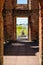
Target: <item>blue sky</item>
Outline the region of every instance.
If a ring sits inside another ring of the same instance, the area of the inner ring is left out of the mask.
[[[27,4],[27,0],[17,0],[17,4]]]
[[[18,17],[16,18],[17,24],[28,24],[28,18],[26,17]]]

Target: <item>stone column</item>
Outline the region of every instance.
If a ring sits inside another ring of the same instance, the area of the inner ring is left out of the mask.
[[[2,13],[4,2],[4,0],[0,0],[0,65],[3,65],[3,18]]]
[[[42,23],[41,12],[41,7],[39,2],[39,57],[40,65],[41,65],[42,61]]]
[[[14,17],[14,42],[16,39],[16,17]]]
[[[29,16],[28,20],[29,18],[28,22],[29,20],[28,25],[28,39],[31,43],[32,39],[31,41],[31,16]]]
[[[41,43],[40,47],[41,59],[41,64],[43,65],[43,0],[41,1],[42,0],[38,0],[40,1],[41,11],[41,31],[40,36],[41,36],[39,40],[40,40],[40,45]]]
[[[42,65],[43,65],[43,9],[42,7],[41,12],[42,21],[41,25],[42,23],[42,29],[41,27],[42,31]]]

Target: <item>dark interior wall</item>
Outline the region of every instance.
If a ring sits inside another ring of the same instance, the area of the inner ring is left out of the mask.
[[[31,35],[32,39],[33,40],[37,40],[38,38],[39,31],[38,27],[39,29],[38,21],[39,23],[38,16],[36,13],[32,13],[34,14],[31,16],[32,25],[31,26],[31,30],[32,32],[31,33],[32,37]]]
[[[16,27],[15,29],[15,17],[18,16],[29,16],[29,10],[24,12],[23,10],[21,15],[21,11],[19,12],[18,10],[16,13],[15,8],[15,6],[16,0],[5,0],[5,7],[6,11],[4,24],[4,28],[5,32],[4,31],[5,39],[6,40],[15,40],[16,36],[15,35],[16,32],[15,31]],[[30,16],[31,18],[30,17],[31,21],[30,19],[31,25],[30,23],[31,27],[31,34],[32,40],[37,40],[38,36],[38,30],[39,26],[38,28],[39,17],[38,13],[40,13],[36,10],[34,9],[38,9],[38,1],[36,0],[37,1],[32,0],[32,8],[31,6],[32,10],[31,14],[32,13]],[[13,11],[13,9],[14,9],[14,10]],[[33,10],[34,10],[34,11],[33,12]],[[15,12],[14,13],[14,11],[15,11]]]
[[[32,40],[37,40],[38,39],[39,31],[39,4],[38,0],[32,0],[32,5],[31,9],[32,7],[32,11],[31,20],[32,24],[31,27],[32,25],[31,31],[32,29],[31,36],[32,34],[31,38],[32,36]]]
[[[12,12],[13,6],[13,0],[5,0],[5,6],[4,7],[5,11],[4,24],[4,32],[5,40],[12,40],[14,35],[13,30],[14,29],[13,24]]]
[[[9,40],[11,39],[12,40],[14,35],[13,34],[13,26],[12,15],[12,11],[11,11],[7,13],[6,14],[4,25],[4,29],[5,33],[4,31],[5,35],[5,41],[6,39]]]

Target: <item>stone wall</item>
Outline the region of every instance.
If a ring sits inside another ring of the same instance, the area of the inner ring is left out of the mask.
[[[31,4],[32,8],[31,6],[32,10],[31,21],[32,25],[30,26],[32,26],[31,29],[32,31],[31,33],[32,37],[31,35],[33,41],[34,40],[38,40],[39,35],[38,37],[39,33],[39,13],[38,8],[39,10],[39,5],[38,0],[32,0],[32,6]]]
[[[42,22],[41,23],[42,23],[42,65],[43,65],[43,8],[41,9],[41,17],[42,17]],[[43,6],[42,6],[43,7]]]
[[[6,15],[4,23],[4,29],[5,33],[4,31],[5,35],[5,41],[7,39],[8,40],[12,40],[14,35],[13,34],[13,29],[14,25],[13,27],[13,23],[12,19],[13,21],[12,16],[12,11],[8,12],[10,11],[7,12],[6,10]]]
[[[0,0],[0,65],[3,65],[3,38],[4,40],[3,35],[3,21],[4,23],[2,13],[4,2],[4,0]]]

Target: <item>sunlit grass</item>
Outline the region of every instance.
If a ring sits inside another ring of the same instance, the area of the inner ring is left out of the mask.
[[[25,26],[19,25],[17,25],[16,28],[17,37],[22,35],[22,31],[24,31],[25,36],[28,36],[28,32]]]

